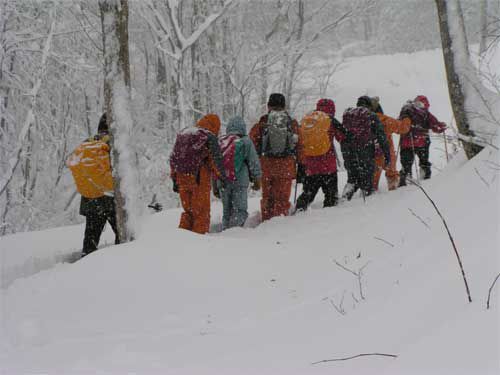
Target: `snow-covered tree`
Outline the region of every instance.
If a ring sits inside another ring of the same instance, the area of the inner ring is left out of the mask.
[[[459,0],[436,0],[439,18],[443,53],[447,75],[450,99],[458,129],[462,138],[466,154],[470,158],[476,155],[485,145],[493,142],[500,128],[500,113],[498,109],[500,101],[500,96],[490,91],[483,85],[476,69],[472,64],[467,39],[461,4]]]
[[[134,147],[131,142],[133,130],[133,120],[131,112],[131,89],[128,38],[128,19],[129,15],[128,0],[100,0],[99,5],[101,13],[105,68],[104,91],[107,120],[111,131],[111,146],[114,189],[118,233],[121,242],[127,242],[133,239],[135,234],[135,202],[137,191],[136,171]]]

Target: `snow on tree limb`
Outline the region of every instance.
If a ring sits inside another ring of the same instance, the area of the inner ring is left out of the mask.
[[[462,86],[464,97],[464,106],[470,129],[473,131],[472,137],[479,136],[485,139],[485,143],[495,143],[493,139],[499,135],[500,123],[500,96],[493,92],[487,89],[481,81],[477,69],[472,65],[465,32],[463,25],[459,0],[449,0],[445,2],[451,42],[451,49],[453,53],[455,68]]]
[[[24,123],[19,134],[16,147],[12,157],[9,162],[8,170],[0,180],[0,196],[4,193],[13,176],[16,169],[20,161],[23,148],[26,137],[34,121],[34,110],[37,100],[37,96],[45,74],[47,62],[54,33],[55,25],[55,20],[53,20],[44,46],[38,77],[37,77],[29,95],[31,97],[30,106]]]

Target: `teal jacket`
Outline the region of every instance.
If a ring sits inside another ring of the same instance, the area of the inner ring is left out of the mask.
[[[248,187],[250,182],[262,177],[260,162],[254,145],[250,138],[247,135],[246,125],[243,119],[239,116],[236,116],[230,119],[226,127],[226,134],[233,134],[241,137],[240,142],[242,143],[244,160],[246,167],[241,168],[240,170],[236,172],[236,184],[239,186]]]

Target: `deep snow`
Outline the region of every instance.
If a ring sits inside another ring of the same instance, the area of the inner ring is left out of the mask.
[[[499,271],[499,177],[500,161],[498,153],[488,148],[468,163],[461,153],[455,156],[446,169],[423,184],[444,214],[460,251],[474,302],[467,303],[464,285],[453,250],[440,220],[423,194],[414,186],[388,193],[384,188],[365,202],[359,197],[334,208],[322,209],[320,195],[307,213],[276,219],[253,228],[239,228],[203,236],[176,229],[180,210],[170,210],[143,218],[141,237],[133,243],[105,248],[75,263],[59,264],[25,278],[38,268],[28,261],[35,256],[55,262],[51,255],[58,252],[63,257],[70,256],[80,244],[83,228],[78,226],[1,237],[2,275],[10,275],[1,292],[2,329],[0,341],[0,368],[7,374],[45,373],[54,374],[122,373],[203,374],[488,374],[500,373],[500,284],[493,290],[491,310],[485,308],[488,289]],[[348,361],[310,364],[317,361],[375,352],[399,355],[396,359],[385,357],[364,357]],[[446,163],[437,138],[433,152],[434,165],[440,168]],[[257,223],[258,197],[250,201],[250,227]],[[431,101],[438,117],[449,110],[442,99]],[[408,65],[419,59],[431,61],[432,51],[408,56]],[[383,100],[394,95],[384,82],[377,93]],[[416,79],[408,79],[417,95],[423,74],[415,73]],[[221,208],[218,202],[213,209],[213,225],[220,223]],[[357,272],[363,267],[360,287],[357,277],[334,263]],[[386,112],[394,114],[399,104],[386,104]],[[393,65],[393,71],[409,69],[405,64]],[[404,61],[403,57],[389,56],[386,61]],[[353,93],[338,99],[338,103],[348,102]],[[354,83],[356,69],[350,75]]]

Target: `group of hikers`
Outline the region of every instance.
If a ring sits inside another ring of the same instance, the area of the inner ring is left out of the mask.
[[[208,233],[210,228],[210,192],[223,201],[222,230],[244,225],[248,217],[248,188],[262,190],[261,205],[261,221],[305,210],[314,200],[320,188],[324,194],[323,207],[332,207],[338,203],[337,153],[334,143],[335,138],[339,142],[347,175],[347,183],[340,198],[350,200],[359,189],[365,198],[377,190],[382,171],[385,171],[389,191],[404,186],[412,175],[412,165],[417,155],[423,179],[431,178],[431,164],[429,160],[430,132],[442,133],[447,126],[430,113],[428,98],[420,95],[404,104],[397,119],[384,114],[379,97],[359,96],[355,107],[344,110],[341,123],[335,118],[336,108],[333,99],[319,99],[315,109],[304,116],[299,124],[286,110],[285,97],[279,93],[272,93],[267,103],[268,111],[247,133],[247,127],[242,117],[236,115],[227,122],[224,135],[220,135],[221,123],[219,116],[211,113],[204,116],[193,126],[182,129],[178,134],[170,158],[170,173],[174,191],[179,194],[183,210],[179,224],[180,228],[203,234]],[[98,134],[80,145],[69,158],[67,164],[73,174],[77,188],[82,197],[80,212],[86,219],[83,255],[95,251],[106,222],[113,228],[118,243],[109,152],[109,128],[104,114],[99,123]],[[304,186],[292,210],[290,201],[294,179]],[[391,134],[400,134],[400,141],[396,151]],[[398,172],[396,164],[399,153],[402,169]]]

